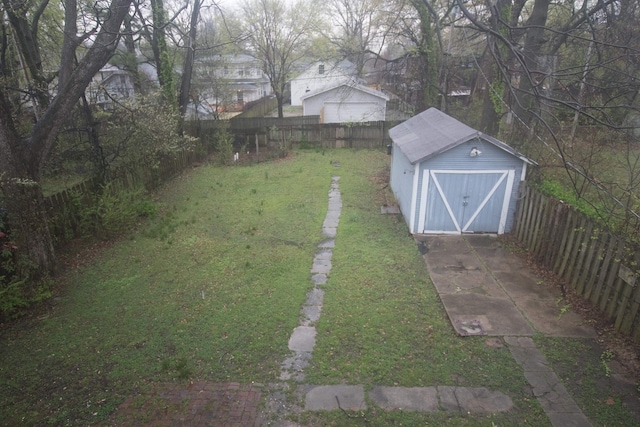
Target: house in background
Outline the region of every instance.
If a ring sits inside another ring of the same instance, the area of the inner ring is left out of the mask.
[[[311,92],[315,92],[325,87],[347,82],[354,82],[361,83],[357,78],[355,65],[346,59],[338,63],[322,62],[322,61],[314,63],[299,75],[290,81],[291,91],[291,106],[302,106],[302,98],[307,94]]]
[[[115,103],[124,101],[124,100],[135,97],[135,93],[133,77],[129,72],[121,69],[113,65],[107,64],[96,74],[87,88],[87,92],[90,104],[97,105],[106,110],[110,110]]]
[[[525,180],[528,165],[536,164],[506,144],[490,136],[477,131],[433,107],[388,130],[392,141],[391,186],[411,234],[507,233],[512,229],[520,183]]]
[[[242,54],[235,55],[217,55],[196,59],[193,86],[194,90],[198,92],[198,98],[215,111],[241,111],[246,103],[256,101],[272,94],[271,86],[268,78],[262,70],[262,63],[250,55]]]
[[[390,98],[383,93],[359,84],[343,82],[322,88],[314,92],[310,92],[302,96],[303,116],[320,116],[320,123],[332,123],[384,121],[386,114],[386,103]]]

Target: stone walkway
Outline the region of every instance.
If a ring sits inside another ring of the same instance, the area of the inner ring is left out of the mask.
[[[304,371],[311,361],[316,337],[315,323],[320,319],[324,296],[323,287],[326,283],[332,267],[331,262],[342,206],[338,176],[333,176],[330,189],[327,214],[321,230],[326,239],[319,244],[310,272],[313,288],[307,295],[306,303],[302,306],[300,325],[294,329],[288,344],[292,354],[281,363],[280,381],[295,381],[295,392],[304,402],[303,408],[286,400],[284,392],[291,391],[289,383],[279,383],[270,385],[271,392],[267,399],[265,415],[269,414],[269,419],[263,419],[263,425],[286,427],[293,427],[297,425],[286,419],[288,415],[302,411],[363,410],[367,408],[366,397],[383,410],[400,410],[426,412],[444,411],[458,413],[488,414],[510,410],[513,405],[512,399],[500,392],[492,391],[485,388],[474,388],[445,386],[429,387],[399,387],[377,386],[366,394],[363,385],[314,385],[304,384],[305,376]]]
[[[560,427],[587,427],[592,425],[570,395],[555,372],[549,367],[548,363],[531,338],[527,337],[505,337],[504,339],[517,363],[521,365],[524,371],[524,375],[532,388],[533,394],[538,400],[553,426]]]

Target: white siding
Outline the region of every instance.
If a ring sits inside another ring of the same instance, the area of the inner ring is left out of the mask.
[[[385,119],[386,109],[386,99],[363,90],[345,85],[306,97],[303,101],[303,115],[320,115],[324,123],[360,122],[365,121],[377,121]]]

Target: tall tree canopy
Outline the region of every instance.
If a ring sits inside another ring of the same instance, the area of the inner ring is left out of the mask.
[[[307,56],[318,29],[320,15],[313,10],[315,6],[313,2],[308,0],[300,0],[293,4],[289,4],[283,0],[246,0],[241,7],[244,26],[244,33],[249,49],[256,58],[262,61],[264,71],[269,79],[278,103],[278,116],[283,118],[283,107],[287,82],[292,76],[296,63]]]

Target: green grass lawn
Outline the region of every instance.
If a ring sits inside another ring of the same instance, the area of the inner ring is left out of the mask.
[[[309,271],[321,236],[332,175],[339,175],[343,208],[313,356],[306,378],[310,384],[362,384],[369,389],[376,385],[426,386],[440,385],[481,386],[510,395],[515,405],[511,412],[487,417],[464,415],[385,412],[371,408],[366,414],[324,413],[303,414],[301,420],[309,425],[521,425],[544,426],[550,425],[508,349],[487,346],[483,337],[457,337],[427,275],[423,260],[400,217],[380,215],[381,202],[386,194],[379,178],[388,166],[389,158],[383,152],[343,150],[301,150],[286,160],[243,167],[202,166],[181,176],[159,191],[160,215],[63,275],[51,307],[35,316],[4,325],[0,331],[0,426],[112,424],[114,411],[127,396],[147,391],[158,383],[197,380],[271,383],[278,380],[280,362],[288,355],[287,340],[299,321],[300,309],[312,284]]]

